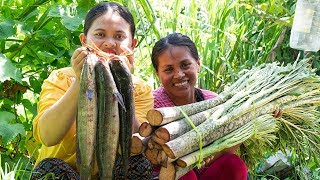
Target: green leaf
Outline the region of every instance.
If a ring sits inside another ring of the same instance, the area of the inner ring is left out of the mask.
[[[10,80],[8,79],[12,78],[17,81],[17,82],[22,83],[21,78],[22,78],[21,71],[14,66],[11,61],[7,58],[6,58],[4,54],[0,54],[0,82],[4,82],[6,80]]]
[[[72,31],[76,31],[80,25],[81,24],[82,24],[83,19],[75,16],[76,17],[67,16],[63,16],[65,17],[62,17],[61,23],[68,29]]]
[[[34,115],[38,114],[37,113],[37,104],[36,103],[32,104],[30,100],[26,99],[23,99],[22,101],[22,105],[27,109]]]
[[[16,32],[15,24],[14,21],[10,20],[6,20],[8,21],[0,22],[0,39],[6,39],[8,37],[13,36]]]
[[[0,137],[1,135],[4,143],[5,144],[9,142],[13,139],[19,134],[20,134],[24,136],[25,130],[23,125],[21,124],[14,124],[8,123],[15,117],[14,114],[10,113],[11,112],[0,111]]]
[[[33,89],[35,93],[40,93],[41,89],[41,84],[42,86],[41,81],[40,83],[38,79],[34,77],[30,77],[29,80],[30,85]]]
[[[83,20],[84,19],[87,12],[87,11],[80,7],[76,9],[75,7],[71,5],[67,6],[60,5],[56,5],[49,13],[48,16],[55,17],[61,17],[61,23],[68,29],[72,31],[76,31],[81,24],[82,24]]]
[[[63,6],[62,5],[58,5],[56,4],[50,11],[48,15],[48,16],[55,17],[63,17],[63,16],[65,12],[65,10]]]

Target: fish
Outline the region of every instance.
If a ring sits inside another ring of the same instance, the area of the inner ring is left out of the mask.
[[[91,178],[92,171],[95,158],[96,141],[97,121],[98,110],[97,105],[97,97],[95,73],[94,68],[95,64],[98,60],[98,58],[94,53],[89,53],[84,61],[82,70],[80,78],[80,87],[78,99],[77,113],[76,124],[76,152],[77,166],[80,172],[80,179],[86,180]]]
[[[97,93],[98,101],[97,139],[97,144],[96,155],[98,167],[99,175],[99,179],[113,179],[113,172],[115,165],[119,140],[119,133],[120,129],[118,104],[121,99],[121,94],[119,93],[112,75],[108,62],[102,58],[96,63],[94,68],[96,76]]]

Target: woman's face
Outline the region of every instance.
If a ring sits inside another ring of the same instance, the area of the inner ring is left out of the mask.
[[[177,47],[172,47],[164,51],[158,58],[158,70],[156,73],[160,81],[171,99],[174,103],[176,98],[189,98],[194,97],[194,90],[197,79],[197,77],[200,67],[200,61],[193,58],[190,53],[189,48],[181,46],[175,46]]]
[[[136,39],[133,39],[130,29],[130,25],[116,12],[112,10],[108,10],[106,13],[95,19],[90,27],[86,36],[83,34],[80,35],[80,39],[83,45],[86,44],[97,47],[101,50],[107,53],[111,54],[120,55],[124,50],[120,46],[128,47],[131,51],[135,48],[137,41]]]

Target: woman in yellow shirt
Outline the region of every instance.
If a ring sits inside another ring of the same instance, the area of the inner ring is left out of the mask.
[[[33,122],[33,132],[35,139],[42,144],[40,154],[36,162],[34,171],[32,175],[32,179],[41,179],[46,173],[53,173],[58,179],[79,179],[78,171],[76,167],[76,125],[77,105],[80,83],[80,78],[83,62],[88,52],[86,47],[81,47],[76,49],[71,58],[72,67],[68,67],[53,71],[48,78],[44,81],[40,95],[40,100],[38,104],[38,113]],[[131,71],[135,60],[131,52],[128,56],[120,56],[123,51],[132,52],[137,44],[137,40],[134,36],[135,32],[135,24],[131,13],[124,7],[117,3],[111,2],[102,2],[93,7],[88,13],[85,20],[84,31],[80,36],[80,40],[83,45],[86,44],[97,47],[107,53],[119,56],[121,60],[125,61]],[[132,128],[136,131],[140,123],[146,120],[145,117],[148,110],[153,108],[153,98],[151,88],[143,80],[133,77],[136,118],[135,126]],[[146,179],[152,176],[152,171],[150,163],[143,155],[136,158],[130,158],[137,163],[133,166],[129,165],[129,177],[130,175],[130,168],[135,168],[131,172],[132,177],[140,177],[136,174],[144,174]],[[142,172],[137,171],[139,165],[145,166]],[[97,174],[97,168],[95,167],[94,174]]]

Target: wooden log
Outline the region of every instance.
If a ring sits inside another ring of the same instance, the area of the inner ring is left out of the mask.
[[[161,156],[159,163],[162,167],[167,167],[168,159],[168,157],[164,151],[163,150],[159,153]]]
[[[163,150],[159,150],[159,151],[157,159],[157,164],[163,166],[161,167],[166,167],[167,166],[168,158],[164,151]]]
[[[149,159],[152,164],[157,165],[166,166],[166,165],[168,161],[168,157],[164,151],[162,150],[162,146],[161,146],[155,142],[150,138],[147,144],[147,148],[145,152],[147,159]]]
[[[147,142],[151,137],[152,136],[147,137],[143,137],[138,134],[140,133],[134,133],[132,136],[131,145],[130,149],[132,154],[136,155],[139,154],[140,154],[145,151],[147,143]]]
[[[162,150],[162,146],[157,143],[151,138],[150,138],[147,143],[147,147],[150,149],[153,149]]]
[[[176,120],[180,119],[184,117],[181,111],[176,107],[161,107],[163,108],[158,108],[150,110],[147,113],[147,119],[149,123],[153,126],[158,126],[163,125]],[[201,112],[205,111],[214,107],[220,104],[221,104],[231,97],[232,97],[232,94],[227,94],[226,96],[220,95],[218,97],[195,103],[179,106],[188,116]]]
[[[154,132],[155,128],[156,127],[153,127],[150,123],[146,122],[144,122],[140,125],[139,130],[139,135],[143,137],[147,137],[149,136]]]
[[[154,142],[162,146],[164,144],[170,140],[168,140],[164,138],[168,138],[168,136],[161,138],[157,136],[158,135],[154,133],[151,137]],[[167,135],[169,134],[165,134],[163,135]]]
[[[145,152],[145,154],[148,160],[154,165],[159,165],[158,162],[157,157],[158,159],[158,155],[160,150],[156,149],[151,149],[147,148]]]
[[[184,134],[192,129],[192,127],[188,121],[184,118],[179,120],[171,122],[158,128],[152,137],[154,141],[161,145],[180,136]],[[215,110],[215,108],[213,108],[208,110],[192,115],[189,117],[192,122],[195,126],[197,126],[206,120]],[[156,137],[153,136],[157,135],[156,136]]]
[[[159,180],[175,180],[176,174],[175,165],[174,167],[173,163],[169,163],[165,166],[167,167],[163,167],[163,165],[160,170],[159,176]]]
[[[181,160],[180,158],[176,160],[176,162],[177,166],[182,167],[187,167],[187,162],[183,160]],[[185,157],[184,155],[183,157]],[[187,156],[187,155],[186,154],[186,156]]]

